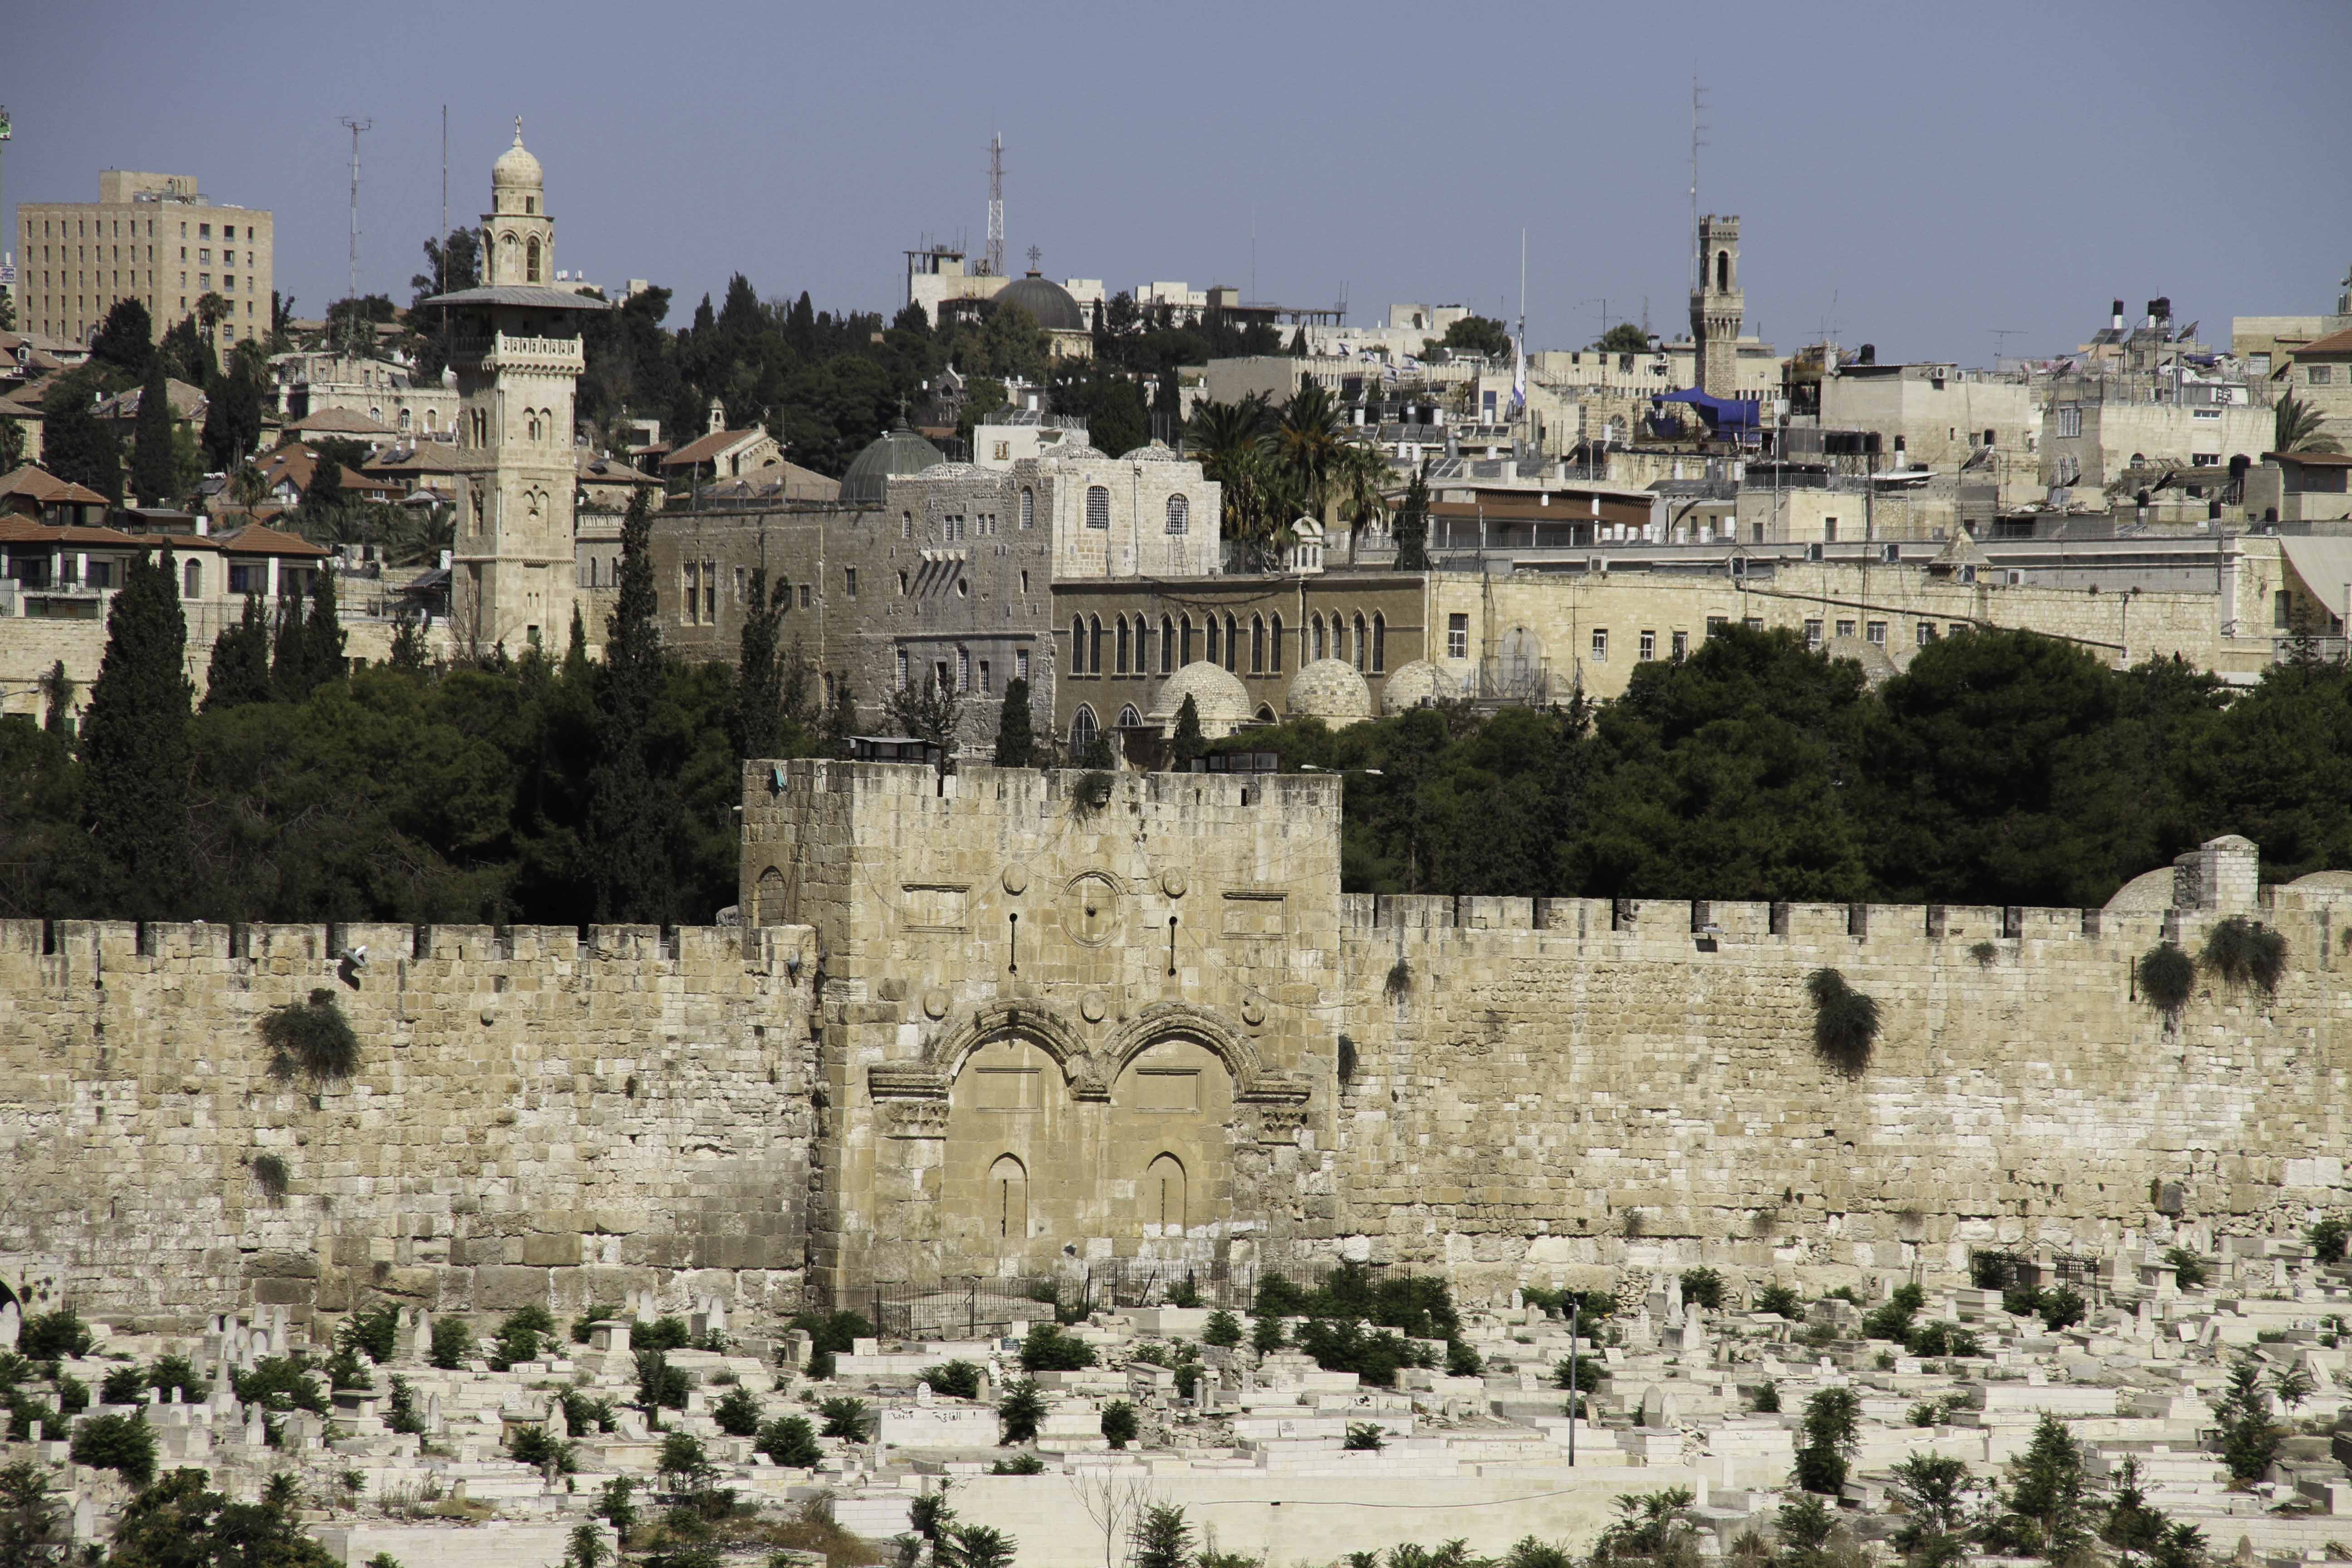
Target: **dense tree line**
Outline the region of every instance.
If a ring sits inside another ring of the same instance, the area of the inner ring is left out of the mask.
[[[2116,671],[2074,645],[2025,632],[1979,630],[1924,648],[1906,671],[1871,690],[1857,666],[1811,654],[1793,634],[1731,627],[1681,661],[1642,665],[1622,700],[1475,716],[1465,706],[1422,710],[1332,732],[1309,721],[1230,737],[1219,748],[1279,750],[1286,767],[1308,764],[1346,773],[1343,878],[1350,890],[1503,895],[1918,901],[2074,907],[2102,904],[2126,881],[2223,832],[2258,842],[2270,878],[2352,867],[2352,671],[2308,658],[2282,662],[2242,692],[2169,658]]]

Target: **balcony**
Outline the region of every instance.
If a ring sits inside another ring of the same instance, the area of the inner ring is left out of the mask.
[[[580,339],[570,337],[541,337],[498,333],[454,339],[451,345],[452,359],[478,363],[485,370],[512,370],[578,374],[584,369],[584,354]]]

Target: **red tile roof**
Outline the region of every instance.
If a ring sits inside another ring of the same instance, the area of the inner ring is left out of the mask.
[[[2347,329],[2320,338],[2294,352],[2297,357],[2313,353],[2352,353],[2352,329]]]
[[[766,435],[762,429],[714,431],[672,452],[663,459],[662,467],[673,467],[713,459],[738,446],[757,440]]]
[[[251,553],[286,556],[325,557],[330,552],[296,534],[278,530],[255,521],[231,533],[216,536],[219,548],[233,553]]]

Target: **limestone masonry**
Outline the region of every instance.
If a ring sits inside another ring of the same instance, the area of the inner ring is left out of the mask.
[[[1358,897],[1339,890],[1339,782],[1321,775],[1099,774],[794,762],[745,767],[741,926],[682,929],[0,923],[0,1281],[23,1299],[162,1327],[248,1305],[339,1311],[378,1293],[449,1312],[655,1297],[757,1314],[972,1276],[1034,1280],[1129,1258],[1218,1278],[1303,1255],[1375,1258],[1446,1272],[1472,1300],[1696,1260],[1761,1277],[1962,1266],[1972,1244],[2090,1252],[2172,1236],[2288,1235],[2347,1198],[2344,1157],[2352,1116],[2352,875],[2257,889],[2254,846],[2226,837],[2129,886],[2104,910]],[[2201,986],[2175,1022],[2134,994],[2134,962],[2161,940],[2193,952],[2231,914],[2258,918],[2289,943],[2275,996]],[[362,1042],[356,1074],[322,1084],[270,1078],[262,1017],[323,989]],[[1879,1002],[1885,1019],[1868,1070],[1848,1080],[1815,1058],[1805,977],[1826,966]]]

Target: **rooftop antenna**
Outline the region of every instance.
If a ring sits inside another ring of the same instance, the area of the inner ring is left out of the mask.
[[[1002,137],[1000,132],[992,138],[991,151],[987,245],[985,269],[990,276],[1003,276],[1004,271],[1004,233],[1003,223]]]
[[[1688,254],[1691,289],[1696,293],[1702,283],[1697,272],[1699,153],[1702,147],[1708,144],[1702,134],[1706,128],[1701,121],[1704,90],[1695,71],[1692,82],[1692,128],[1690,159],[1690,191],[1691,218]]]
[[[373,121],[342,118],[338,122],[351,131],[352,139],[351,189],[350,282],[348,298],[356,299],[359,295],[359,260],[361,231],[359,200],[361,169],[360,135],[371,128]]]
[[[2010,336],[2022,335],[2025,330],[2018,329],[1988,329],[1989,332],[1996,338],[1996,353],[1994,369],[1999,370],[2000,361],[2004,354],[2005,339]]]

